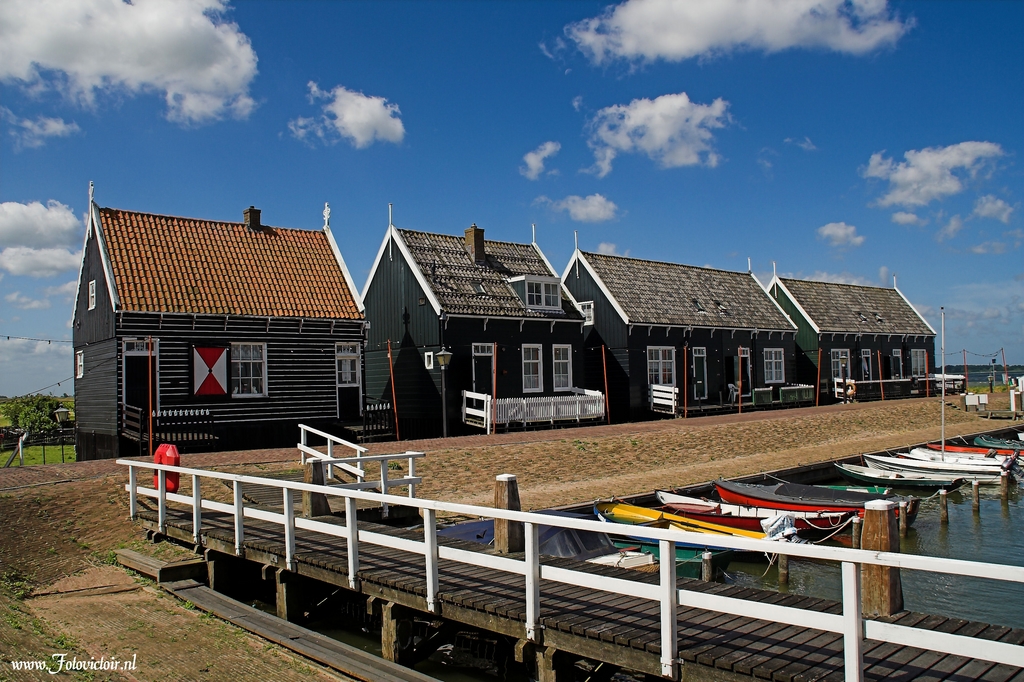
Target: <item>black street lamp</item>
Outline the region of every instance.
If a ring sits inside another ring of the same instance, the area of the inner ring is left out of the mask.
[[[435,354],[435,359],[441,370],[442,406],[443,432],[443,437],[447,438],[447,411],[446,388],[446,369],[450,361],[453,353],[443,348]]]
[[[61,407],[54,411],[54,416],[59,425],[60,431],[61,448],[62,464],[65,460],[64,449],[64,425],[71,411],[62,405]]]

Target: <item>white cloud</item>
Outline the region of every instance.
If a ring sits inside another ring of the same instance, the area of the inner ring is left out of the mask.
[[[40,116],[34,121],[20,118],[7,108],[0,106],[0,121],[5,120],[10,124],[9,134],[15,138],[15,149],[42,147],[49,137],[66,137],[81,131],[79,127],[75,122],[67,123],[61,118],[55,118]]]
[[[976,202],[972,214],[980,217],[996,219],[1006,224],[1009,220],[1014,208],[1004,201],[992,195],[981,196]]]
[[[527,153],[523,158],[526,165],[519,168],[519,172],[525,177],[530,180],[536,180],[544,171],[545,160],[557,154],[561,147],[560,143],[555,141],[546,141],[533,151]]]
[[[626,105],[614,105],[599,110],[590,122],[591,134],[587,144],[594,150],[595,164],[592,170],[601,178],[611,171],[612,160],[620,153],[642,152],[665,168],[703,164],[714,168],[721,159],[712,146],[712,129],[724,127],[730,120],[727,110],[729,103],[720,98],[708,105],[692,103],[686,93],[663,95],[652,100],[646,98],[636,99]]]
[[[534,205],[545,204],[555,211],[567,211],[571,219],[578,222],[602,222],[615,218],[618,208],[616,204],[600,194],[595,194],[585,197],[581,197],[577,195],[570,195],[559,201],[553,201],[545,196],[539,197],[534,201]]]
[[[925,225],[928,221],[919,217],[919,216],[914,213],[900,211],[893,214],[891,218],[892,222],[902,225]]]
[[[888,267],[883,265],[879,269],[879,280],[884,287],[889,283],[890,279],[891,272]]]
[[[809,138],[810,137],[805,136],[802,141],[794,138],[785,138],[784,142],[794,144],[802,149],[806,151],[815,151],[817,148]]]
[[[572,105],[575,111],[578,112],[581,110],[583,103],[583,97],[578,95],[572,99]]]
[[[822,226],[817,229],[818,238],[828,241],[830,246],[835,247],[856,247],[863,244],[865,237],[857,234],[857,228],[844,222],[833,222]]]
[[[51,276],[78,269],[82,256],[81,252],[74,253],[62,248],[44,248],[36,249],[25,247],[9,247],[0,252],[0,268],[14,275],[25,275],[38,278]]]
[[[78,243],[81,239],[83,225],[68,206],[54,200],[49,200],[45,206],[39,202],[31,202],[26,204],[15,202],[0,203],[0,248],[16,246],[34,248],[42,248],[58,246],[68,246]]]
[[[741,50],[758,50],[771,53],[794,48],[822,49],[857,55],[893,45],[912,25],[913,21],[903,22],[891,13],[885,0],[755,0],[629,0],[606,10],[604,14],[565,26],[565,33],[595,65],[618,59],[633,61],[679,61],[699,56],[706,57]]]
[[[986,241],[970,247],[970,251],[975,254],[1001,254],[1006,252],[1006,243],[995,241]]]
[[[816,271],[803,279],[811,281],[830,282],[834,283],[864,285],[865,286],[875,286],[874,282],[867,278],[847,272],[837,273],[830,273],[826,271]]]
[[[22,294],[19,290],[5,296],[4,300],[17,308],[24,310],[37,310],[50,308],[50,301],[47,299],[34,299]]]
[[[600,254],[616,256],[628,256],[630,252],[628,248],[624,253],[619,251],[617,246],[615,243],[605,242],[600,242],[596,251]]]
[[[161,93],[166,102],[169,120],[184,123],[199,123],[228,116],[245,119],[256,105],[247,90],[257,71],[257,58],[246,35],[234,23],[226,21],[227,0],[135,0],[131,3],[120,0],[9,0],[0,4],[0,80],[19,82],[31,90],[56,89],[87,106],[94,105],[98,93]]]
[[[936,147],[909,151],[904,154],[905,161],[898,163],[883,157],[884,152],[877,152],[870,157],[869,164],[862,172],[863,177],[885,179],[890,183],[890,191],[878,200],[878,205],[924,206],[934,200],[960,193],[963,188],[962,179],[953,171],[959,171],[972,177],[976,175],[985,160],[998,157],[1004,154],[1000,145],[988,142],[970,141],[944,147]]]
[[[65,302],[70,303],[74,298],[77,292],[78,280],[73,280],[58,286],[46,287],[43,291],[44,295],[48,297],[58,296],[62,298]]]
[[[935,236],[937,241],[941,242],[954,237],[962,230],[964,223],[960,215],[954,215],[947,224],[938,231]]]
[[[289,129],[297,139],[305,141],[314,136],[324,142],[334,144],[337,135],[347,140],[358,149],[366,148],[377,140],[399,144],[404,138],[405,132],[398,105],[387,101],[384,97],[366,95],[360,92],[356,92],[339,85],[328,91],[321,90],[315,82],[310,81],[308,85],[311,103],[317,100],[328,100],[323,106],[323,114],[318,118],[300,117],[289,122]]]

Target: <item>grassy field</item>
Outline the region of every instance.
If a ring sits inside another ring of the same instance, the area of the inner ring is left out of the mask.
[[[45,446],[32,446],[24,448],[24,465],[52,464],[61,462],[61,445],[49,444]],[[75,446],[69,442],[64,445],[64,462],[75,462]],[[0,466],[4,465],[12,454],[12,449],[0,450]],[[16,456],[11,463],[12,467],[21,466],[21,460]]]

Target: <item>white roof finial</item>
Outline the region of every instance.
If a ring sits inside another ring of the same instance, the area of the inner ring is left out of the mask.
[[[89,185],[89,201],[90,207],[94,202],[94,182],[90,180]]]
[[[330,210],[329,203],[325,202],[323,213],[324,223],[324,227],[325,229],[329,228],[329,221],[331,212]]]
[[[777,277],[776,263],[773,259],[772,264],[773,262],[773,277]]]
[[[536,224],[532,222],[532,244],[536,244]]]
[[[389,202],[388,207],[389,205],[389,227],[393,227],[392,211],[392,207],[393,207],[392,203]]]

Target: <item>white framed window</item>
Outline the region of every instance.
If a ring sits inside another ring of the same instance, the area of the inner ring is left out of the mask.
[[[523,389],[524,393],[533,392],[543,392],[542,364],[541,356],[542,350],[542,346],[538,344],[524,344],[522,348],[523,368]]]
[[[539,307],[543,306],[543,288],[541,282],[529,281],[526,282],[527,292],[527,305],[531,307]]]
[[[693,383],[695,399],[707,399],[707,356],[705,347],[694,347],[692,350],[692,360],[694,381]]]
[[[579,303],[582,312],[584,317],[584,325],[594,325],[594,308],[593,301],[584,301]]]
[[[88,286],[88,310],[93,310],[96,306],[96,280],[90,280]]]
[[[337,386],[360,386],[360,349],[359,344],[337,343],[336,349]]]
[[[474,343],[472,346],[472,352],[473,356],[493,356],[493,345],[488,343]]]
[[[561,298],[558,284],[550,283],[544,283],[544,306],[546,307],[555,308],[560,307],[560,298]]]
[[[846,365],[846,374],[849,375],[849,364],[850,354],[848,349],[831,349],[831,373],[833,379],[844,379],[843,366]]]
[[[784,357],[784,350],[780,348],[767,348],[763,350],[764,360],[764,377],[765,383],[785,383]]]
[[[872,354],[870,349],[861,349],[861,364],[862,380],[872,380]]]
[[[910,349],[911,365],[911,373],[912,377],[923,377],[928,374],[927,361],[927,352],[923,349]]]
[[[434,367],[434,352],[424,352],[424,365],[427,370],[432,370]]]
[[[903,379],[902,353],[902,349],[893,349],[890,361],[891,363],[891,379]]]
[[[649,384],[654,385],[675,385],[675,376],[674,372],[675,358],[675,347],[651,347],[649,346],[647,350],[648,356],[648,374]]]
[[[258,343],[231,343],[231,376],[230,380],[232,397],[240,398],[249,397],[262,397],[267,395],[266,366],[266,344]]]
[[[84,351],[77,351],[75,354],[75,378],[80,379],[84,377]]]
[[[566,390],[572,390],[572,349],[571,345],[553,345],[552,355],[553,359],[553,386],[555,391]]]
[[[526,295],[526,303],[529,308],[538,308],[556,310],[561,309],[561,296],[560,283],[557,281],[546,281],[538,279],[525,279]],[[513,281],[518,281],[518,277]]]

